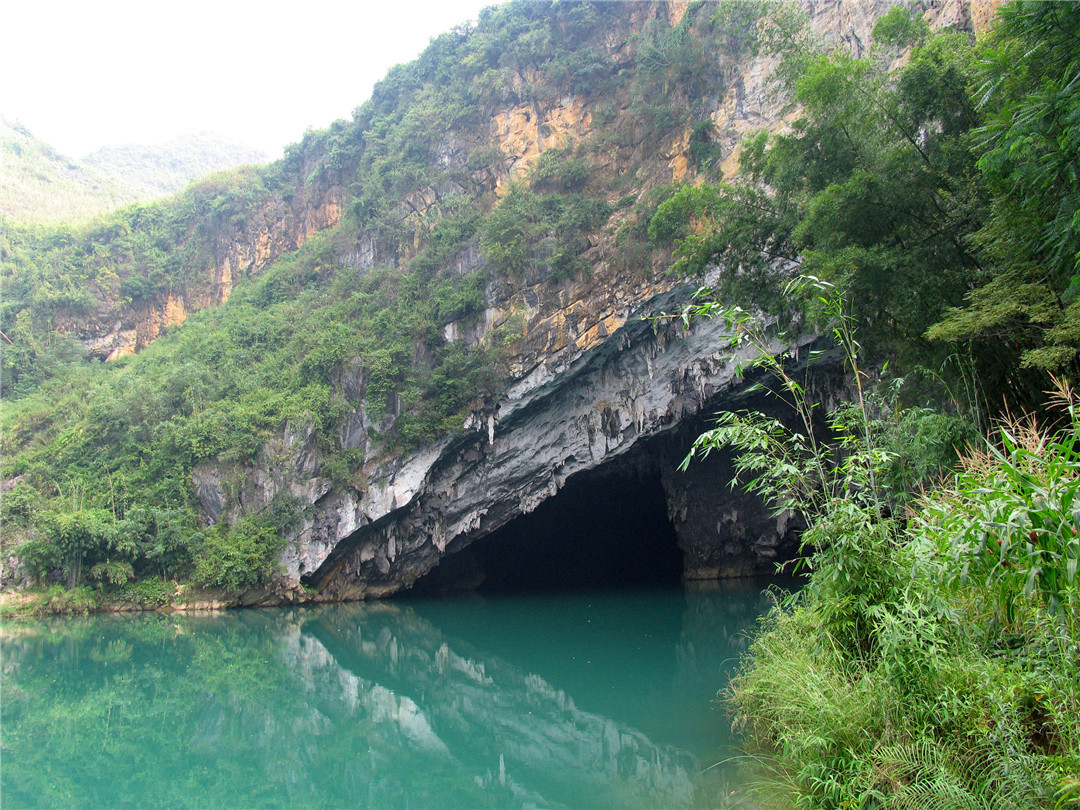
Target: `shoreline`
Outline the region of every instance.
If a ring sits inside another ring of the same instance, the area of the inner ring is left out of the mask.
[[[85,586],[68,589],[61,585],[43,586],[0,592],[0,619],[42,618],[52,616],[111,613],[146,612],[174,613],[200,611],[215,611],[251,607],[271,607],[343,601],[324,598],[302,586],[298,581],[282,579],[263,587],[234,592],[213,591],[186,584],[167,582],[147,598],[140,599],[131,593],[105,591]]]

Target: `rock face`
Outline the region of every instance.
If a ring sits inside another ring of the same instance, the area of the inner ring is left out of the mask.
[[[679,325],[645,319],[688,298],[691,288],[677,284],[621,317],[623,325],[588,348],[551,353],[516,382],[501,401],[472,415],[463,434],[377,466],[364,489],[336,486],[317,475],[318,457],[310,432],[290,427],[261,457],[232,498],[242,511],[257,511],[282,491],[310,505],[284,556],[288,576],[316,586],[323,598],[346,599],[383,596],[411,586],[448,556],[459,552],[559,493],[570,477],[601,473],[657,472],[684,559],[686,578],[711,578],[772,571],[775,563],[792,557],[798,527],[790,520],[773,518],[760,502],[729,490],[730,471],[719,458],[680,474],[676,469],[705,415],[715,408],[765,407],[735,370],[748,350],[732,350],[720,320],[696,323],[685,333]],[[196,490],[205,514],[216,519],[230,504],[229,481],[239,477],[209,463],[195,471]],[[794,361],[807,357],[812,335],[775,349],[791,353]]]
[[[157,338],[164,330],[181,323],[192,313],[204,308],[226,303],[237,281],[245,276],[258,273],[279,256],[298,249],[314,234],[336,225],[342,217],[345,192],[339,182],[325,178],[298,181],[288,196],[268,197],[237,226],[214,228],[214,236],[205,247],[208,254],[204,266],[196,275],[199,279],[181,290],[144,304],[121,303],[118,289],[98,289],[99,309],[88,317],[81,315],[58,320],[57,329],[78,336],[92,358],[113,360],[135,353]],[[192,233],[187,236],[192,243],[205,238]],[[187,245],[179,243],[174,249],[181,252]]]
[[[97,289],[98,311],[58,318],[56,329],[77,336],[93,357],[112,360],[138,351],[168,328],[183,322],[191,312],[225,302],[239,278],[258,273],[277,257],[298,248],[315,233],[335,226],[342,218],[349,195],[349,172],[331,176],[316,170],[317,155],[309,155],[288,182],[289,187],[259,203],[240,223],[224,223],[208,244],[198,243],[207,253],[201,266],[188,273],[194,280],[182,290],[143,304],[124,303],[118,289]],[[595,105],[611,102],[568,94],[542,106],[535,100],[498,111],[477,133],[453,135],[437,147],[438,164],[458,168],[466,186],[416,189],[401,204],[402,227],[413,229],[439,201],[474,187],[501,195],[509,182],[523,177],[547,148],[573,146],[597,133]],[[739,143],[747,134],[762,128],[783,129],[796,114],[770,87],[769,81],[778,59],[773,56],[754,57],[717,55],[708,69],[723,78],[720,97],[697,99],[697,104],[714,125],[713,144],[721,149],[723,174],[729,177],[738,171]],[[902,4],[918,8],[932,26],[982,32],[999,0],[800,0],[817,35],[827,43],[865,56],[875,20],[892,6]],[[689,128],[663,147],[647,182],[658,184],[694,180],[689,158]],[[354,249],[338,257],[343,264],[361,267],[404,262],[408,255],[388,255],[372,234],[360,234]],[[689,6],[688,2],[636,3],[629,15],[634,31],[662,16],[677,26]],[[604,45],[621,71],[633,65],[633,55],[626,41],[610,35]],[[469,165],[469,152],[495,145],[503,158],[481,169]],[[518,74],[516,92],[543,80],[529,68]],[[616,173],[621,156],[602,168]],[[624,99],[617,101],[620,115],[628,114]],[[183,240],[174,249],[189,247]]]
[[[635,318],[608,339],[560,369],[537,368],[490,411],[473,415],[470,434],[415,456],[349,505],[334,498],[329,513],[316,504],[310,535],[302,531],[296,540],[298,572],[333,599],[387,594],[409,585],[433,568],[444,555],[459,552],[557,494],[572,476],[621,469],[652,468],[660,472],[669,514],[684,555],[684,575],[690,578],[710,578],[771,571],[775,563],[792,557],[797,527],[790,521],[772,519],[760,501],[727,490],[731,472],[716,462],[686,475],[675,470],[687,447],[686,426],[711,406],[740,407],[747,403],[749,385],[736,376],[739,352],[728,352],[722,323],[701,323],[687,333],[667,324],[654,333],[650,322]],[[686,291],[676,290],[651,302],[647,312],[662,308]],[[812,339],[806,335],[786,350],[804,353]]]
[[[500,401],[479,406],[467,420],[464,432],[402,456],[388,457],[373,439],[385,430],[385,417],[373,418],[365,400],[365,380],[359,363],[347,364],[338,373],[337,388],[353,407],[340,426],[340,444],[362,458],[348,486],[320,476],[319,452],[310,430],[292,424],[244,471],[204,462],[193,478],[207,520],[259,511],[282,492],[304,504],[302,523],[293,532],[283,562],[287,577],[315,587],[323,599],[376,598],[409,588],[437,569],[462,587],[484,575],[472,564],[441,563],[469,558],[463,552],[560,493],[567,482],[647,474],[657,481],[682,554],[684,578],[705,579],[769,571],[796,553],[799,524],[792,515],[774,516],[764,503],[730,488],[731,461],[718,454],[682,473],[677,469],[692,440],[715,410],[750,408],[784,414],[784,405],[759,394],[735,372],[741,357],[729,350],[721,321],[695,323],[689,331],[647,319],[689,301],[693,288],[664,276],[663,256],[653,268],[621,268],[614,238],[598,233],[586,255],[593,270],[589,278],[554,282],[538,277],[490,280],[484,293],[488,308],[479,322],[446,324],[443,337],[471,347],[497,330],[509,333],[511,384]],[[541,110],[536,104],[510,107],[490,120],[488,136],[506,159],[471,179],[497,196],[550,146],[569,146],[592,135],[597,115],[581,98],[565,97]],[[747,57],[741,63],[713,66],[725,74],[723,97],[708,100],[726,175],[738,169],[738,142],[747,132],[764,126],[782,130],[793,115],[768,88],[776,57]],[[896,1],[804,0],[815,30],[823,39],[863,56],[875,20]],[[972,29],[984,24],[991,1],[930,0],[917,4],[932,25]],[[650,164],[647,185],[691,179],[688,130]],[[409,256],[386,254],[373,235],[359,234],[355,250],[340,260],[352,266],[401,265]],[[436,187],[412,194],[403,217],[421,218],[441,195]],[[803,364],[816,337],[804,335],[774,349]],[[454,259],[458,273],[473,272],[484,265],[474,246]],[[814,371],[833,377],[838,358],[819,354]],[[448,144],[445,161],[459,162],[469,149]],[[674,25],[685,11],[685,2],[664,7]],[[659,13],[652,4],[639,4],[632,13],[643,17]]]

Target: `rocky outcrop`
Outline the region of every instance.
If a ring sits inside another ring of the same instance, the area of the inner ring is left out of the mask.
[[[751,385],[737,374],[747,349],[731,349],[721,320],[696,322],[687,332],[674,323],[647,318],[686,300],[692,288],[678,284],[640,303],[608,314],[604,308],[568,332],[565,318],[535,316],[534,350],[525,345],[518,358],[538,357],[498,402],[473,413],[463,432],[405,456],[369,462],[358,486],[335,485],[318,474],[318,451],[310,431],[290,426],[243,476],[214,464],[203,464],[195,473],[196,492],[205,514],[216,520],[232,504],[237,513],[260,510],[282,492],[309,506],[283,557],[288,576],[315,585],[323,598],[345,599],[384,596],[415,584],[447,555],[457,553],[557,494],[569,478],[621,464],[639,468],[650,465],[662,475],[669,512],[685,556],[687,577],[712,577],[766,571],[792,554],[796,527],[790,520],[772,518],[762,504],[737,493],[725,495],[729,471],[709,465],[688,476],[674,471],[687,447],[688,427],[715,407],[763,406],[752,400]],[[343,443],[356,434],[361,444],[370,424],[360,408],[342,430]],[[790,352],[796,362],[805,358],[813,336],[807,335],[775,350]],[[356,376],[343,374],[356,398],[363,396]]]
[[[579,98],[568,96],[549,109],[538,111],[535,105],[524,105],[498,114],[491,122],[491,137],[507,157],[507,176],[499,178],[496,189],[500,193],[505,187],[506,180],[520,177],[528,171],[542,152],[551,147],[559,147],[576,143],[592,133],[592,113]]]
[[[192,311],[226,302],[239,278],[259,272],[277,257],[300,247],[313,233],[333,227],[341,220],[350,182],[347,169],[337,178],[314,171],[318,156],[307,156],[279,193],[268,195],[239,221],[225,222],[200,249],[206,252],[204,265],[186,273],[193,281],[147,304],[124,304],[117,289],[100,290],[98,311],[57,317],[56,330],[77,335],[92,357],[111,360],[136,352],[168,328],[184,321]],[[571,93],[540,105],[530,88],[544,81],[529,68],[516,75],[512,94],[518,101],[495,113],[480,131],[450,134],[436,149],[435,160],[443,168],[454,165],[467,177],[470,189],[502,193],[508,182],[524,176],[546,148],[576,145],[596,133],[594,102]],[[763,128],[784,129],[796,114],[769,86],[778,57],[715,53],[707,69],[722,78],[720,96],[693,100],[714,125],[713,143],[720,149],[723,174],[730,177],[738,171],[739,143],[750,132]],[[827,43],[861,56],[868,52],[874,21],[892,6],[902,3],[919,9],[932,27],[953,27],[981,34],[1001,0],[800,0],[815,33]],[[440,201],[466,191],[464,187],[419,189],[401,202],[402,224],[415,228],[418,245],[424,219],[430,220]],[[688,157],[690,129],[663,144],[659,155],[664,171],[651,177],[650,182],[694,181],[694,173]],[[379,263],[392,265],[409,258],[381,248],[372,234],[360,234],[354,249],[340,256],[342,263],[364,268]],[[651,21],[664,18],[668,25],[678,26],[690,5],[684,0],[636,5],[628,16],[631,29],[639,30]],[[635,56],[627,38],[610,32],[603,44],[618,71],[631,67]],[[496,148],[503,158],[481,169],[468,167],[470,151]],[[629,115],[625,99],[614,99],[621,116]]]
[[[269,196],[244,217],[243,222],[220,227],[210,224],[211,236],[189,232],[187,242],[174,246],[176,252],[192,246],[205,254],[205,266],[190,275],[195,279],[185,286],[144,304],[130,304],[119,300],[119,287],[98,290],[100,300],[98,310],[89,317],[72,315],[58,319],[57,330],[77,335],[92,358],[112,360],[135,353],[158,337],[163,331],[184,321],[192,313],[204,308],[224,304],[241,278],[259,273],[277,257],[296,250],[314,234],[334,226],[342,219],[345,191],[339,183],[323,179],[314,182],[298,181],[290,194]]]

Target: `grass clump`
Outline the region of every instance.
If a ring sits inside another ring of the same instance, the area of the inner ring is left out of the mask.
[[[1080,423],[1070,391],[1068,425],[1057,432],[1014,421],[1000,428],[1000,442],[968,454],[950,484],[925,498],[915,519],[885,542],[880,524],[838,526],[827,518],[814,525],[811,582],[801,602],[773,612],[752,646],[742,675],[733,681],[727,696],[737,721],[768,776],[758,785],[765,797],[784,807],[1018,808],[1062,806],[1077,799],[1076,778],[1080,771],[1080,641],[1076,578]],[[838,571],[858,570],[859,586],[837,585]]]
[[[145,609],[163,607],[170,604],[176,592],[176,585],[156,576],[152,576],[145,579],[128,582],[119,587],[111,596],[114,602]]]
[[[792,609],[775,611],[751,647],[743,674],[731,684],[727,697],[759,769],[752,786],[769,807],[1011,808],[1051,807],[1078,765],[1076,664],[1051,651],[1053,639],[1033,632],[1020,652],[1004,652],[974,635],[973,614],[957,612],[951,623],[940,616],[919,615],[909,604],[883,606],[878,633],[889,638],[881,655],[857,662],[834,640],[821,599],[812,599]]]
[[[1022,808],[1075,806],[1080,799],[1080,592],[1080,397],[1061,381],[1052,397],[1064,419],[1044,428],[1029,419],[1005,419],[991,439],[965,452],[956,472],[918,500],[889,488],[895,441],[865,385],[852,321],[836,290],[814,279],[804,279],[820,296],[856,382],[854,403],[831,414],[825,426],[836,440],[826,445],[815,438],[823,427],[815,404],[782,361],[767,351],[769,338],[744,314],[701,304],[686,314],[722,314],[735,321],[733,334],[761,349],[757,365],[771,370],[799,414],[795,429],[759,414],[727,413],[695,443],[691,458],[728,446],[736,450],[735,469],[747,488],[806,519],[803,565],[810,571],[809,584],[767,616],[726,696],[757,770],[753,789],[767,806],[809,808]]]

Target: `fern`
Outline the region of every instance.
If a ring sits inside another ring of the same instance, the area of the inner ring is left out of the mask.
[[[881,748],[878,757],[879,768],[895,786],[894,805],[899,810],[969,810],[1019,810],[1037,805],[1037,798],[1013,770],[1007,766],[999,768],[1000,754],[990,742],[977,744],[965,757],[930,740],[923,739],[915,742]]]

